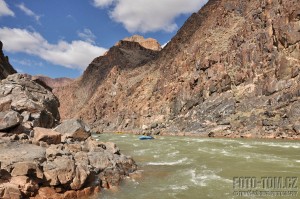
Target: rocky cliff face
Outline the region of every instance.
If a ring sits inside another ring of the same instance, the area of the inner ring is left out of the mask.
[[[120,77],[118,84],[116,79],[120,73],[127,74],[137,68],[152,60],[156,59],[159,51],[146,48],[134,41],[126,41],[131,39],[127,37],[127,40],[123,40],[119,42],[114,46],[103,56],[96,58],[88,67],[82,76],[69,85],[55,89],[54,92],[59,99],[61,104],[60,111],[62,118],[68,118],[88,114],[84,109],[94,110],[95,107],[102,106],[105,104],[102,98],[108,98],[107,101],[112,102],[115,95],[119,87],[125,86],[125,82],[131,77]],[[158,49],[160,46],[156,41],[147,47]],[[97,120],[95,113],[94,115],[89,116],[91,120]],[[89,108],[90,103],[94,104]],[[150,40],[141,40],[145,42]],[[137,74],[131,74],[133,77]],[[156,47],[153,45],[156,44]]]
[[[252,1],[224,0],[210,0],[198,13],[194,13],[163,50],[159,52],[145,49],[135,42],[129,41],[122,41],[104,56],[94,60],[77,83],[62,89],[57,95],[62,103],[61,114],[65,117],[77,116],[83,119],[99,131],[112,131],[119,130],[140,132],[143,130],[155,133],[161,132],[190,133],[213,136],[248,137],[287,137],[300,138],[300,103],[299,99],[300,93],[299,77],[300,59],[300,5],[298,0],[256,0]]]
[[[9,75],[10,75],[17,72],[15,70],[10,64],[7,56],[4,56],[4,54],[2,50],[3,46],[3,44],[0,40],[0,80],[4,79]]]

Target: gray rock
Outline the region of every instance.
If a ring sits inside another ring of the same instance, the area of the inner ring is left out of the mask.
[[[74,179],[75,175],[75,164],[71,157],[67,156],[58,156],[53,160],[55,161],[48,161],[43,164],[44,173],[45,177],[49,183],[49,184],[53,186],[58,185],[65,185],[69,183]]]
[[[77,141],[83,141],[87,139],[91,135],[90,130],[90,129],[83,121],[76,119],[69,119],[71,120],[66,120],[62,122],[59,126],[57,126],[54,130],[62,134],[63,141],[69,138],[72,138],[72,140]]]
[[[7,111],[5,112],[0,112],[0,132],[1,130],[3,131],[7,130],[18,125],[22,122],[22,117],[18,112],[12,111]]]
[[[58,110],[59,104],[58,99],[54,96],[52,92],[43,87],[43,86],[32,80],[30,76],[26,75],[19,74],[15,74],[9,76],[5,79],[0,82],[0,111],[8,111],[13,110],[21,114],[24,118],[23,122],[30,122],[32,127],[40,127],[51,128],[55,126],[58,122],[60,118]],[[24,132],[26,129],[24,127]]]
[[[10,172],[13,167],[14,164],[20,162],[33,162],[40,163],[44,161],[45,161],[45,148],[38,146],[30,144],[25,144],[14,142],[6,142],[4,143],[0,143],[0,156],[1,168]]]

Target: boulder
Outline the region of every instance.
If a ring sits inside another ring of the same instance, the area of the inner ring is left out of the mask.
[[[8,111],[4,112],[0,112],[0,131],[4,131],[9,129],[18,125],[22,122],[22,117],[18,112],[14,111]]]
[[[60,185],[65,185],[69,183],[74,179],[75,175],[75,165],[74,161],[71,157],[67,156],[58,156],[53,160],[55,161],[48,161],[43,164],[44,173],[45,177],[51,186]]]
[[[18,74],[9,75],[9,76],[0,82],[0,111],[7,113],[9,111],[12,123],[13,124],[6,127],[0,127],[6,130],[10,128],[10,126],[22,126],[24,131],[31,131],[27,128],[38,127],[51,128],[57,125],[57,124],[60,119],[59,113],[58,111],[59,103],[58,99],[54,96],[52,92],[43,87],[42,85],[37,82],[33,81],[29,75]],[[0,120],[4,117],[3,112],[0,116]],[[22,115],[23,120],[21,120],[19,115]],[[17,130],[22,131],[22,127]]]
[[[75,176],[71,184],[70,183],[70,187],[74,190],[78,190],[82,188],[88,177],[90,173],[90,172],[87,167],[87,166],[78,165],[78,166],[76,167]]]
[[[17,185],[10,183],[2,183],[4,184],[0,184],[0,198],[7,199],[21,199],[22,197],[21,191],[19,189],[18,185]]]
[[[1,143],[0,141],[0,155],[1,169],[3,169],[10,172],[14,167],[15,163],[26,162],[39,163],[45,161],[45,148],[38,146],[30,144],[26,144],[15,142],[7,142]]]
[[[39,127],[35,127],[34,130],[34,135],[33,142],[37,143],[41,141],[45,142],[50,145],[51,144],[57,144],[61,143],[61,134],[50,129],[41,128]]]
[[[106,149],[107,150],[113,154],[120,154],[120,150],[116,145],[116,144],[111,142],[107,142],[105,143]]]
[[[70,138],[74,141],[83,141],[87,139],[91,135],[89,127],[82,121],[77,119],[69,119],[71,120],[66,120],[64,121],[54,129],[56,131],[62,134],[63,141],[65,141],[69,138]]]
[[[36,178],[43,179],[43,173],[39,167],[37,163],[31,162],[18,162],[13,165],[14,168],[11,173],[12,176],[28,176]]]

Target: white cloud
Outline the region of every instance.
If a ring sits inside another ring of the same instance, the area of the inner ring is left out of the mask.
[[[115,0],[94,0],[93,2],[95,7],[103,7],[111,5],[114,1]]]
[[[37,32],[31,32],[25,29],[9,28],[5,27],[0,29],[0,40],[4,43],[4,47],[6,51],[13,52],[21,52],[40,57],[42,59],[54,64],[59,65],[70,68],[85,69],[88,65],[94,58],[99,56],[106,52],[107,49],[96,46],[84,41],[79,40],[73,41],[70,43],[62,40],[55,44],[51,44],[46,40]]]
[[[34,13],[33,11],[26,7],[24,3],[20,3],[22,4],[18,4],[17,7],[21,10],[27,15],[34,18],[39,24],[39,22],[41,16]]]
[[[85,28],[82,32],[80,31],[77,33],[80,38],[85,41],[89,43],[94,43],[96,38],[96,37],[90,29]]]
[[[14,64],[12,65],[20,65],[29,67],[33,66],[37,66],[39,67],[43,66],[43,63],[39,61],[39,62],[27,59],[11,59],[10,62]],[[18,69],[17,71],[19,71]]]
[[[11,10],[10,10],[8,6],[4,0],[0,0],[0,17],[5,16],[15,16],[14,12]]]
[[[130,32],[143,32],[141,33],[158,31],[162,30],[168,32],[175,31],[178,27],[175,22],[175,18],[183,14],[189,14],[197,11],[209,0],[161,0],[157,1],[149,0],[100,0],[94,0],[94,6],[101,8],[108,5],[113,5],[110,13],[110,17],[115,21],[123,24],[126,29]]]

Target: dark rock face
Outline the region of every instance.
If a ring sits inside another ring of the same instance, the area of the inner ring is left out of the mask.
[[[3,44],[0,40],[0,80],[4,79],[9,75],[16,73],[15,69],[10,65],[9,61],[7,56],[5,56],[2,50],[3,46]]]
[[[29,133],[33,127],[38,127],[51,128],[55,126],[58,122],[60,118],[58,110],[59,103],[56,97],[48,90],[41,85],[31,79],[25,75],[18,74],[14,74],[9,76],[5,79],[0,82],[0,130],[8,132],[19,133]]]
[[[94,130],[103,131],[125,131],[142,132],[142,128],[147,132],[179,132],[196,133],[202,135],[227,136],[234,137],[282,137],[299,138],[298,127],[294,125],[299,122],[298,106],[299,102],[299,70],[300,64],[299,17],[300,3],[296,0],[256,0],[252,1],[224,0],[210,0],[199,12],[192,15],[165,48],[161,51],[151,60],[140,61],[138,65],[129,62],[125,58],[127,54],[120,48],[113,47],[105,56],[95,59],[85,72],[79,84],[63,88],[57,95],[61,100],[68,99],[78,103],[62,103],[62,116],[67,118],[73,116],[79,117],[92,126]],[[84,87],[88,92],[77,92]],[[74,94],[66,96],[65,92]],[[149,128],[155,124],[156,128]],[[88,82],[91,78],[93,83]]]

